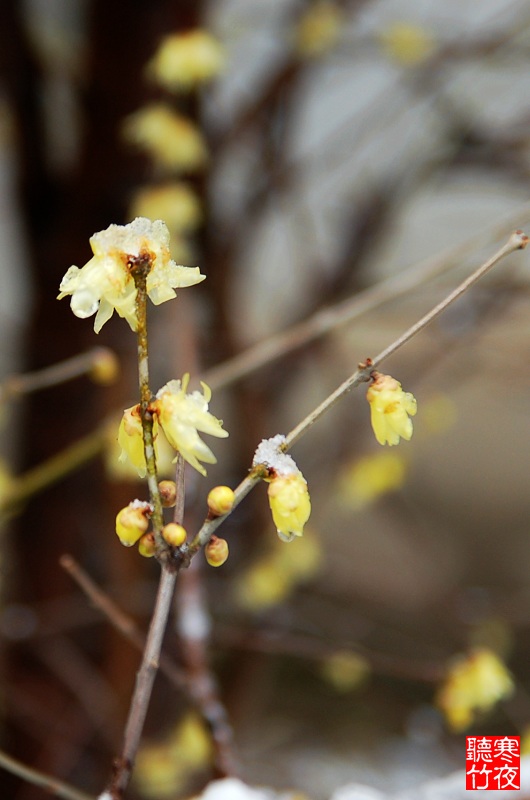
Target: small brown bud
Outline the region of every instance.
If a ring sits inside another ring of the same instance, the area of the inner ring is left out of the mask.
[[[174,507],[176,504],[176,485],[174,481],[168,480],[162,480],[158,485],[161,497],[163,507],[168,508]]]
[[[228,557],[229,553],[228,543],[223,539],[213,535],[210,540],[206,545],[204,549],[206,559],[209,565],[214,567],[218,567],[225,563]]]

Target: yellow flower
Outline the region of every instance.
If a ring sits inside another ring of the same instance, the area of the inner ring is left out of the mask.
[[[195,391],[189,394],[185,393],[189,383],[189,374],[185,374],[182,380],[172,380],[159,390],[155,401],[151,405],[153,412],[157,414],[159,422],[169,442],[183,457],[187,462],[203,475],[207,474],[200,461],[211,464],[216,463],[216,458],[210,449],[199,436],[199,431],[221,438],[228,437],[228,432],[222,429],[222,422],[208,411],[208,406],[211,396],[211,391],[207,385],[201,382],[203,392]]]
[[[328,0],[315,0],[301,16],[296,29],[294,42],[296,51],[300,56],[310,58],[322,55],[330,50],[336,43],[340,33],[343,13],[337,4]]]
[[[142,426],[140,414],[140,406],[136,405],[124,411],[118,432],[118,443],[122,449],[118,460],[122,463],[128,461],[134,466],[141,478],[145,477],[146,471]],[[158,424],[156,416],[153,421],[153,438],[155,442],[155,456],[157,456],[157,449],[156,440],[158,433]]]
[[[380,42],[387,55],[397,62],[407,66],[411,66],[420,63],[430,56],[434,49],[435,42],[430,32],[417,24],[405,22],[395,22],[380,34]]]
[[[371,407],[371,422],[377,441],[382,445],[387,443],[391,446],[399,443],[401,437],[408,441],[412,438],[413,428],[412,422],[409,416],[415,416],[417,409],[416,400],[412,394],[403,391],[399,382],[390,376],[375,372],[373,372],[373,382],[367,390],[367,399]]]
[[[182,234],[189,233],[196,229],[202,222],[202,214],[200,201],[197,195],[189,185],[182,181],[172,181],[153,187],[149,186],[138,191],[131,206],[131,217],[142,216],[154,219],[163,219],[173,235],[175,233]]]
[[[279,538],[283,541],[288,542],[292,541],[295,537],[303,535],[303,528],[310,515],[311,505],[306,481],[299,470],[285,475],[278,475],[271,480],[268,489],[269,502],[273,518]]]
[[[95,234],[89,239],[94,256],[82,269],[71,266],[61,281],[59,299],[71,294],[71,307],[74,314],[81,318],[87,318],[97,312],[93,329],[98,333],[115,311],[126,319],[133,330],[137,327],[135,303],[136,289],[130,270],[131,261],[141,256],[149,260],[150,271],[147,277],[147,292],[155,306],[176,296],[174,289],[195,285],[204,279],[198,268],[180,266],[171,260],[169,250],[169,233],[165,224],[160,220],[153,221],[140,217],[125,226],[111,225],[105,230]]]
[[[504,664],[495,653],[485,648],[480,648],[455,661],[437,695],[437,704],[443,712],[451,728],[457,732],[463,731],[471,724],[478,713],[491,710],[497,702],[510,696],[515,688],[510,674]]]
[[[205,142],[200,132],[192,121],[174,111],[162,103],[153,103],[148,105],[126,118],[123,125],[123,134],[127,140],[145,150],[159,166],[174,171],[188,171],[200,168],[207,162],[207,150]]]
[[[407,471],[407,465],[402,456],[390,451],[378,451],[375,453],[362,457],[347,465],[340,472],[338,482],[338,494],[341,501],[344,505],[357,510],[367,507],[384,494],[400,489],[405,482]]]
[[[191,89],[214,78],[222,71],[225,61],[223,48],[215,38],[205,30],[197,29],[184,33],[174,34],[164,38],[152,60],[148,64],[147,71],[156,82],[170,91],[187,90]]]

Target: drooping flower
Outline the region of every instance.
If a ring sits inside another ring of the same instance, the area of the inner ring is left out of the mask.
[[[124,462],[129,461],[136,469],[140,477],[145,477],[146,471],[142,426],[140,412],[140,406],[136,405],[124,411],[118,432],[118,443],[122,449],[119,459],[120,462]],[[153,418],[153,438],[155,445],[155,456],[157,456],[157,446],[158,424],[156,417]]]
[[[71,294],[71,307],[74,314],[82,319],[96,314],[94,329],[97,334],[115,311],[126,319],[132,329],[136,330],[137,324],[135,304],[137,290],[131,271],[131,264],[139,258],[145,258],[151,267],[147,277],[147,294],[155,305],[176,297],[175,289],[194,285],[205,279],[197,267],[178,266],[170,257],[168,228],[161,220],[152,221],[146,218],[139,217],[126,225],[111,225],[105,230],[95,234],[89,239],[94,256],[82,269],[71,266],[61,281],[59,299]]]
[[[274,522],[276,526],[278,535],[282,541],[289,542],[298,536],[302,536],[304,526],[310,516],[311,506],[307,484],[301,472],[297,471],[286,475],[279,475],[271,480],[268,489],[269,502]]]
[[[142,149],[161,167],[175,172],[190,171],[203,167],[208,157],[208,151],[204,138],[193,122],[162,103],[152,103],[142,108],[125,119],[123,126],[123,134],[126,140]]]
[[[262,466],[268,470],[268,477],[264,478],[269,482],[268,494],[270,507],[279,538],[285,542],[289,542],[298,536],[302,536],[304,526],[310,516],[311,505],[306,481],[297,466],[293,458],[281,450],[285,437],[279,434],[274,437],[262,441],[256,450],[253,461],[253,467]]]
[[[486,648],[480,648],[455,660],[448,673],[446,678],[437,695],[437,703],[451,728],[457,732],[465,730],[474,720],[478,713],[490,711],[497,702],[510,696],[514,690],[514,684],[509,672],[499,657],[492,651]]]
[[[412,438],[413,426],[410,417],[415,415],[417,410],[416,400],[412,394],[403,391],[399,382],[390,376],[375,372],[372,374],[373,382],[369,387],[366,395],[371,408],[371,422],[377,441],[382,445],[387,443],[391,446],[399,443],[401,437],[408,441]]]
[[[190,377],[187,372],[181,380],[172,380],[160,389],[151,405],[152,412],[156,414],[169,443],[180,453],[187,462],[203,475],[207,474],[200,461],[214,465],[217,460],[210,449],[199,436],[200,431],[223,439],[229,435],[222,427],[222,422],[208,411],[208,404],[211,398],[211,391],[207,385],[201,382],[202,392],[196,390],[188,394],[187,389]]]
[[[171,91],[188,90],[209,81],[220,73],[224,65],[225,59],[223,49],[219,43],[210,33],[202,29],[195,29],[187,32],[170,35],[163,39],[157,51],[147,67],[147,72],[157,83]]]

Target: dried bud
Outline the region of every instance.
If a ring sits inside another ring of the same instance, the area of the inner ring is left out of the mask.
[[[179,547],[186,541],[187,535],[186,531],[183,526],[175,523],[168,523],[162,530],[162,536],[166,542],[168,544],[173,547]]]
[[[155,538],[153,533],[147,533],[140,538],[138,545],[138,553],[144,557],[149,558],[154,556],[156,552],[156,545]]]
[[[113,351],[104,347],[100,347],[94,353],[93,361],[90,373],[90,377],[95,383],[103,385],[111,385],[116,381],[119,375],[119,362],[117,357]]]
[[[176,485],[174,481],[168,480],[162,480],[158,485],[159,490],[163,507],[168,508],[174,507],[176,504]]]
[[[216,517],[225,515],[232,509],[235,499],[234,491],[230,487],[221,485],[213,488],[208,494],[207,501],[209,509],[212,515]]]
[[[204,549],[206,559],[209,565],[214,567],[218,567],[225,563],[228,557],[229,553],[228,543],[223,539],[213,535],[207,544]]]
[[[122,544],[128,547],[136,543],[147,531],[149,524],[148,518],[152,512],[152,508],[150,504],[139,500],[135,500],[126,507],[120,510],[116,518],[116,532]]]

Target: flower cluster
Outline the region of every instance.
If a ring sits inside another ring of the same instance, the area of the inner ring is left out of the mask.
[[[416,415],[417,405],[414,396],[410,393],[403,391],[400,383],[389,375],[374,372],[372,375],[373,381],[367,391],[367,398],[371,408],[371,422],[377,441],[382,445],[387,443],[391,446],[399,443],[400,437],[408,441],[412,438],[413,426],[410,417]]]
[[[187,373],[182,380],[172,380],[161,389],[148,408],[153,417],[153,435],[155,442],[159,424],[172,447],[180,453],[187,462],[203,475],[207,474],[200,461],[211,464],[216,463],[216,458],[210,449],[199,436],[199,431],[221,438],[227,437],[229,433],[222,428],[222,422],[208,411],[208,404],[211,397],[211,392],[208,386],[202,382],[202,391],[187,392],[190,377]],[[135,467],[141,477],[145,474],[146,465],[143,450],[143,438],[139,405],[125,410],[117,436],[122,450],[120,460],[128,459]]]
[[[194,285],[205,279],[198,268],[180,266],[170,259],[168,228],[161,220],[153,221],[140,217],[126,225],[111,225],[105,230],[93,235],[90,240],[93,257],[82,269],[72,265],[65,275],[60,285],[59,300],[71,294],[71,307],[74,314],[82,319],[96,314],[94,328],[97,334],[115,311],[126,319],[132,329],[136,330],[137,324],[135,303],[137,291],[130,265],[138,258],[145,258],[151,267],[147,276],[147,293],[154,304],[158,305],[177,296],[175,289]]]
[[[279,538],[283,541],[290,542],[296,537],[302,536],[304,526],[310,516],[311,506],[307,483],[292,457],[281,451],[281,447],[285,440],[284,436],[280,434],[270,439],[263,440],[257,448],[253,461],[253,467],[262,466],[268,470],[268,477],[264,479],[269,482],[268,493],[270,507]]]

